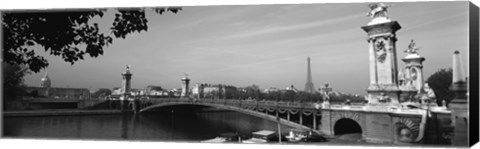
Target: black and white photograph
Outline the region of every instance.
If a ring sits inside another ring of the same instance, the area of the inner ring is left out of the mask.
[[[291,3],[227,4],[208,3],[201,5],[159,5],[108,7],[0,8],[2,63],[1,139],[13,140],[18,143],[34,140],[58,141],[155,142],[208,145],[228,145],[243,148],[253,145],[268,145],[255,147],[274,147],[278,146],[301,147],[357,146],[364,147],[413,147],[466,148],[478,143],[478,25],[479,17],[478,4],[467,1],[344,2],[340,3],[315,1],[308,3]]]

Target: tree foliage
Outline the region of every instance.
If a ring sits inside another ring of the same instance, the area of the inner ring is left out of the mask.
[[[34,72],[38,72],[42,69],[47,67],[49,63],[44,57],[37,54],[39,49],[33,49],[32,47],[39,44],[45,52],[55,56],[59,56],[65,61],[73,65],[77,60],[83,60],[86,54],[93,58],[103,55],[103,48],[113,43],[113,38],[124,38],[129,34],[135,32],[148,31],[148,21],[145,15],[146,8],[136,8],[134,9],[116,9],[115,18],[111,27],[110,26],[111,34],[106,34],[99,32],[99,27],[97,23],[88,22],[93,18],[98,17],[102,18],[106,9],[96,9],[65,11],[54,10],[30,11],[6,11],[2,12],[3,44],[4,61],[10,64],[26,65],[29,70]],[[153,11],[159,14],[170,11],[176,13],[182,9],[178,7],[170,7],[166,8],[155,8]],[[85,49],[80,49],[78,45],[85,45]]]
[[[441,69],[430,76],[428,77],[427,82],[431,88],[432,88],[437,98],[437,104],[441,105],[442,101],[445,100],[447,104],[455,97],[454,91],[453,93],[449,88],[452,83],[452,77],[453,73],[451,68],[447,69]]]
[[[19,65],[15,65],[4,63],[2,63],[4,79],[3,82],[3,88],[4,98],[3,96],[4,101],[9,101],[14,100],[25,94],[25,87],[23,78],[28,72],[27,70]]]

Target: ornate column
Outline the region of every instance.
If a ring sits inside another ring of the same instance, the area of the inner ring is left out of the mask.
[[[370,71],[370,84],[369,88],[375,88],[379,87],[375,85],[377,85],[377,75],[376,70],[377,72],[377,66],[375,62],[375,54],[373,48],[374,50],[374,42],[372,42],[373,38],[367,38],[367,42],[369,43],[369,53]]]
[[[421,93],[423,86],[424,82],[423,75],[423,66],[422,62],[426,59],[418,54],[419,48],[415,47],[415,43],[412,39],[407,50],[403,51],[408,54],[405,58],[401,60],[404,61],[406,66],[405,67],[406,73],[405,71],[406,79],[404,85],[407,86],[411,86],[418,92],[416,93]]]
[[[189,90],[189,84],[190,78],[189,80],[188,75],[189,74],[185,73],[185,77],[181,79],[182,83],[182,90],[181,97],[188,97],[190,93]]]
[[[460,56],[458,51],[455,51],[453,57],[453,71],[452,84],[450,87],[451,91],[455,92],[455,98],[450,102],[449,107],[451,111],[452,115],[452,123],[454,127],[454,135],[452,141],[452,146],[464,146],[464,147],[469,145],[469,119],[468,98],[467,94],[468,90],[468,84],[467,79],[462,68]]]
[[[122,93],[125,95],[130,93],[131,85],[131,78],[133,74],[129,72],[130,67],[128,64],[126,67],[126,71],[122,73]]]
[[[122,73],[122,95],[120,99],[121,99],[120,104],[121,102],[121,110],[129,109],[128,108],[128,100],[130,92],[131,86],[131,78],[133,74],[129,72],[130,67],[128,64],[126,67],[126,71]]]
[[[367,91],[371,98],[379,98],[379,96],[388,96],[390,104],[399,104],[399,95],[400,91],[398,85],[398,78],[397,74],[398,70],[397,66],[396,43],[397,40],[395,32],[402,28],[397,21],[391,21],[387,16],[387,6],[381,3],[370,4],[371,11],[368,15],[374,19],[366,26],[361,27],[368,35],[367,40],[369,44],[370,80],[370,84]]]

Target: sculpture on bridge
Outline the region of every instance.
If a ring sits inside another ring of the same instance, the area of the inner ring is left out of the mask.
[[[329,87],[329,83],[327,81],[324,85],[324,87],[319,89],[321,94],[324,96],[322,97],[323,99],[322,107],[324,108],[328,108],[330,105],[329,100],[330,102],[330,98],[329,93],[333,90],[331,89],[333,88]]]
[[[384,94],[386,93],[381,93],[379,97],[378,96],[378,101],[381,103],[389,103],[391,100],[391,98],[387,95]]]
[[[406,53],[409,54],[418,54],[419,48],[414,45],[416,45],[413,39],[412,39],[407,49],[403,51]]]
[[[413,75],[409,75],[405,73],[402,72],[404,71],[399,71],[398,78],[399,84],[398,84],[400,87],[408,89],[409,88],[413,88],[414,78],[414,76]]]
[[[423,95],[421,99],[422,99],[422,103],[429,104],[431,104],[433,106],[437,106],[436,101],[436,97],[434,91],[429,87],[428,83],[425,83],[423,87]]]
[[[388,17],[387,14],[387,8],[390,7],[382,3],[373,3],[375,4],[371,4],[368,6],[371,10],[367,13],[367,16],[373,18],[369,24],[368,22],[368,25],[379,24],[387,22],[391,22]]]
[[[404,128],[400,130],[399,136],[399,140],[402,142],[411,142],[413,141],[412,137],[412,133],[410,129],[406,128]]]
[[[405,82],[406,81],[405,77],[406,77],[404,73],[400,70],[398,75],[399,85],[402,86]]]
[[[424,90],[429,98],[436,98],[435,94],[432,88],[429,87],[428,83],[425,83],[424,86]]]
[[[388,6],[382,3],[373,3],[375,4],[371,4],[367,7],[370,7],[371,11],[367,13],[367,16],[374,18],[381,17],[385,17],[386,19],[387,15],[387,10]]]

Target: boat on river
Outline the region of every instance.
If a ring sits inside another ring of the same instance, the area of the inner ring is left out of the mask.
[[[300,142],[325,142],[327,141],[326,138],[318,134],[311,132],[313,131],[295,129],[291,129],[288,136],[286,136],[289,142],[295,142],[293,143]]]
[[[219,136],[212,139],[202,141],[200,142],[207,143],[228,143],[241,142],[241,136],[236,133],[223,133],[219,135]]]
[[[309,132],[305,130],[293,129],[291,129],[288,136],[285,137],[287,138],[289,142],[299,142],[304,140],[308,136]]]
[[[276,134],[276,132],[275,131],[265,130],[259,130],[261,131],[253,132],[252,134],[252,138],[242,141],[242,143],[266,143],[270,141],[271,140],[273,140]]]

